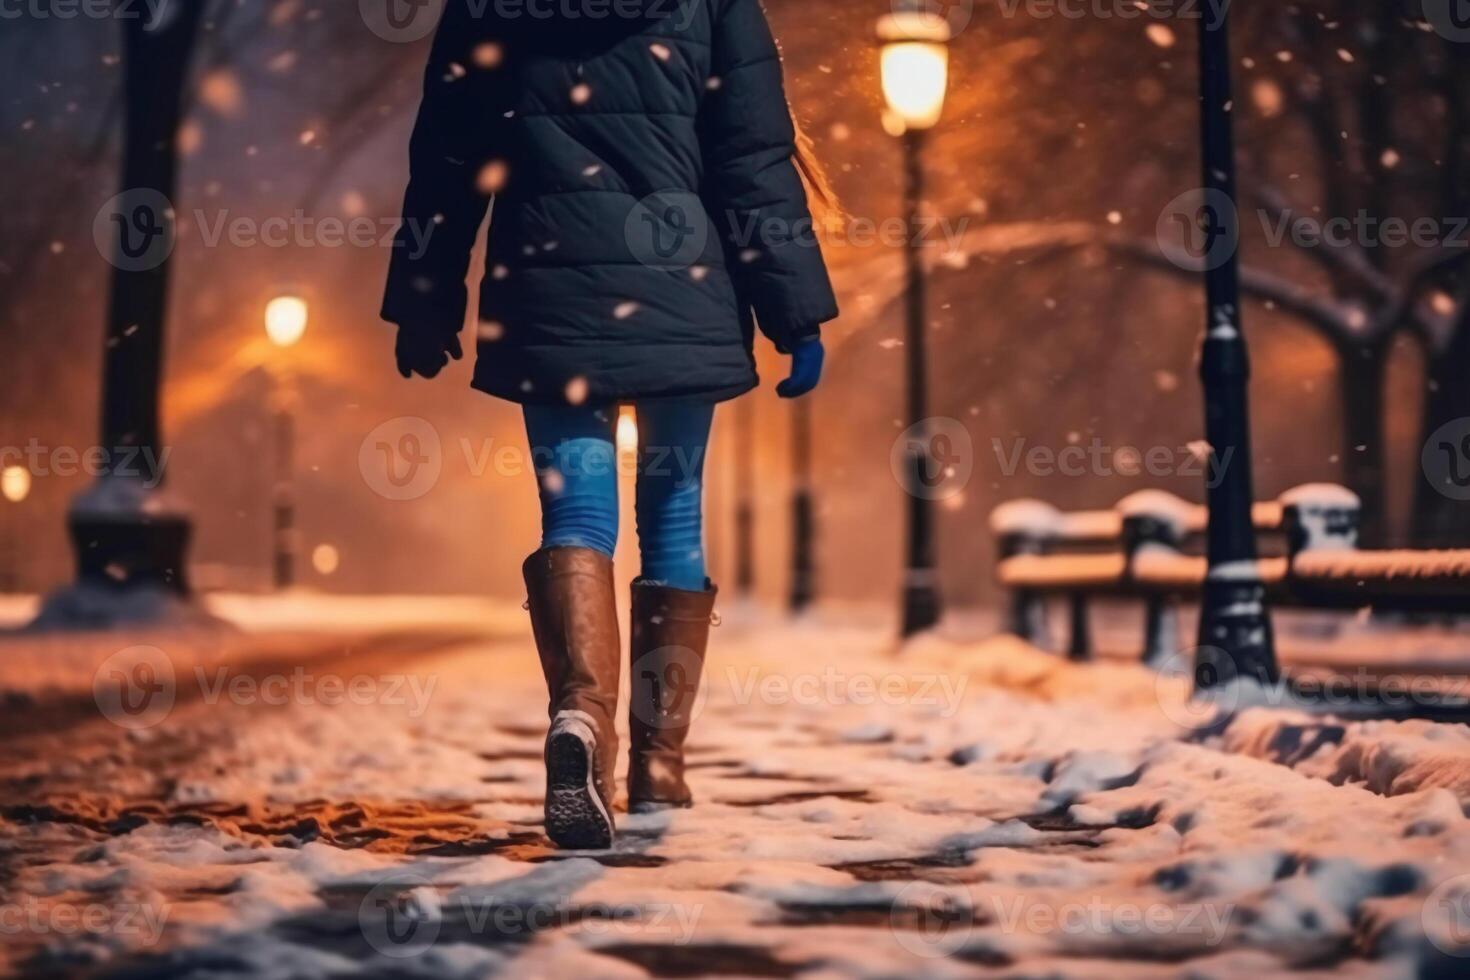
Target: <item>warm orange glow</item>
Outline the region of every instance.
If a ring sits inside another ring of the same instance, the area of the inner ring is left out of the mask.
[[[947,46],[951,33],[948,23],[937,15],[910,12],[891,14],[880,20],[878,31],[882,43],[881,82],[889,113],[910,129],[928,129],[937,124],[942,114],[947,91],[949,58]]]
[[[274,298],[267,305],[265,311],[265,328],[270,340],[279,347],[286,348],[292,346],[301,340],[307,326],[309,313],[306,301],[299,297],[287,295]]]
[[[638,447],[638,428],[635,414],[632,409],[624,408],[619,415],[616,428],[616,443],[619,453],[631,453],[636,451]]]
[[[8,501],[14,503],[22,502],[28,497],[32,484],[31,473],[26,468],[19,466],[9,466],[0,471],[0,494]]]
[[[905,42],[885,46],[882,55],[882,85],[889,108],[911,129],[928,129],[937,124],[942,113],[947,89],[948,51],[943,45],[924,42]]]
[[[340,555],[337,548],[330,544],[324,543],[316,546],[313,551],[311,558],[313,567],[320,575],[327,576],[334,574],[340,566]]]

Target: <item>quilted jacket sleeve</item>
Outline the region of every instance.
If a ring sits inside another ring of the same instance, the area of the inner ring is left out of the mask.
[[[749,298],[761,329],[783,353],[820,333],[819,325],[838,316],[836,299],[814,231],[805,191],[794,162],[795,134],[786,99],[779,53],[759,0],[723,0],[714,31],[712,75],[700,122],[710,196],[720,213],[713,216],[740,259],[736,274]]]
[[[472,16],[472,0],[450,0],[442,17],[428,60],[422,102],[410,145],[410,178],[391,262],[381,317],[392,323],[456,334],[463,326],[468,298],[466,279],[471,252],[490,201],[488,182],[481,176],[487,166],[499,114],[495,109],[499,50],[484,34],[485,19]]]

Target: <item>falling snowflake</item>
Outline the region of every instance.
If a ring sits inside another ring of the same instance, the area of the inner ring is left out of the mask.
[[[1122,213],[1117,210],[1112,210],[1107,215],[1107,220],[1110,225],[1119,225],[1122,223],[1123,217]]]
[[[594,164],[588,166],[581,172],[584,177],[590,178],[594,177],[601,173],[602,169],[601,165]]]
[[[648,47],[654,57],[660,61],[666,63],[670,61],[672,56],[671,50],[665,45],[661,43],[653,43]]]
[[[583,404],[587,399],[589,392],[589,383],[585,377],[577,377],[568,382],[565,391],[565,395],[568,403],[575,406]]]
[[[499,193],[504,187],[508,178],[508,167],[504,161],[497,160],[487,163],[480,171],[477,178],[477,186],[480,192],[485,195],[493,195]]]
[[[475,65],[482,69],[492,69],[498,67],[503,62],[503,49],[498,43],[486,42],[477,46],[473,52],[473,60]]]
[[[499,341],[504,337],[505,331],[504,325],[498,321],[490,320],[480,320],[477,325],[476,336],[479,341],[491,343]]]
[[[626,301],[619,304],[615,307],[614,314],[615,318],[619,320],[624,320],[628,319],[638,312],[640,305],[636,302],[630,301]]]
[[[1274,118],[1282,113],[1284,102],[1284,97],[1281,88],[1275,81],[1268,79],[1257,79],[1251,87],[1251,100],[1255,108],[1263,117]]]
[[[1154,23],[1147,26],[1146,33],[1148,39],[1157,46],[1164,49],[1172,48],[1176,43],[1176,36],[1173,30],[1166,25]]]
[[[592,95],[591,87],[585,83],[580,83],[573,87],[570,93],[570,97],[573,104],[579,106],[587,104],[590,100]]]

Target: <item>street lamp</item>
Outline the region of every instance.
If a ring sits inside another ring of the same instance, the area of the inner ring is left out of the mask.
[[[1224,258],[1206,262],[1207,317],[1199,368],[1205,395],[1206,439],[1213,457],[1208,471],[1220,475],[1208,488],[1207,576],[1203,592],[1195,667],[1195,685],[1201,690],[1228,683],[1243,675],[1271,685],[1279,679],[1269,615],[1259,568],[1252,515],[1253,495],[1248,401],[1249,361],[1241,318],[1232,105],[1227,17],[1200,20],[1201,132],[1205,201],[1200,216],[1203,231],[1229,236],[1219,253],[1213,242],[1209,252]]]
[[[295,425],[294,414],[297,398],[293,377],[288,370],[278,368],[269,372],[272,381],[271,404],[275,436],[275,481],[272,510],[272,540],[273,544],[272,581],[278,591],[294,585],[296,544],[295,517],[294,461]],[[281,295],[270,300],[265,306],[264,323],[267,336],[274,345],[283,351],[292,347],[302,339],[309,321],[309,306],[305,299],[294,295]]]
[[[881,50],[881,83],[888,111],[886,127],[902,139],[905,180],[904,204],[908,230],[905,247],[906,277],[906,412],[910,433],[916,436],[910,450],[907,557],[902,605],[902,635],[911,636],[934,625],[941,615],[933,537],[932,501],[922,491],[933,470],[928,445],[922,437],[922,427],[927,416],[926,313],[925,280],[918,240],[924,189],[922,157],[924,134],[941,120],[948,83],[948,45],[953,33],[945,18],[922,11],[922,0],[912,0],[878,21],[877,32]]]
[[[8,503],[19,504],[28,498],[32,486],[32,476],[30,470],[23,466],[13,465],[0,470],[0,494]],[[20,518],[9,537],[6,558],[6,573],[5,592],[19,592],[19,569],[23,553],[20,537],[25,523]]]
[[[284,349],[295,345],[303,336],[308,322],[309,310],[307,302],[299,296],[285,295],[272,298],[265,307],[265,329],[270,340],[279,347]]]
[[[735,592],[741,599],[750,599],[755,586],[755,513],[754,508],[755,422],[751,400],[745,399],[738,403],[734,411],[735,525]]]
[[[792,504],[792,533],[793,537],[792,572],[789,608],[794,615],[805,611],[815,599],[816,585],[814,548],[816,535],[815,512],[812,489],[811,432],[812,427],[811,396],[793,402],[792,449],[794,490]]]
[[[9,503],[21,503],[29,496],[32,484],[31,472],[23,466],[13,465],[0,470],[0,493]]]

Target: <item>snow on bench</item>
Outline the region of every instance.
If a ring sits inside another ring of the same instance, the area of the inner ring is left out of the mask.
[[[1145,660],[1155,661],[1175,649],[1176,602],[1199,595],[1209,569],[1205,557],[1183,550],[1198,541],[1207,523],[1206,509],[1163,491],[1149,490],[1127,496],[1113,510],[1064,513],[1040,501],[1019,500],[1000,505],[992,515],[991,526],[999,541],[998,579],[1012,594],[1011,631],[1038,645],[1047,646],[1046,598],[1063,595],[1071,601],[1070,655],[1081,660],[1091,654],[1087,600],[1094,597],[1137,597],[1146,601]],[[1470,614],[1470,551],[1361,551],[1357,549],[1361,501],[1348,489],[1330,484],[1308,484],[1252,508],[1256,532],[1277,533],[1284,541],[1285,555],[1258,559],[1256,569],[1274,603],[1303,607],[1354,609],[1373,607]]]

